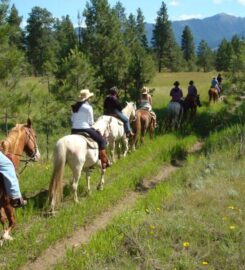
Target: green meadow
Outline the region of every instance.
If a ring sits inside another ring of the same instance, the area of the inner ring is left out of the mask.
[[[79,184],[79,204],[74,204],[70,182],[71,172],[66,167],[65,178],[64,199],[56,216],[51,218],[46,216],[47,204],[47,192],[52,171],[52,149],[56,140],[70,132],[70,126],[51,135],[49,148],[50,158],[46,159],[45,135],[39,132],[39,127],[33,123],[38,134],[40,151],[44,153],[41,161],[30,165],[20,176],[21,189],[24,195],[29,198],[26,209],[17,209],[17,226],[13,233],[14,241],[6,243],[0,248],[0,269],[17,269],[40,256],[50,246],[74,233],[80,227],[87,226],[100,214],[109,209],[137,187],[145,179],[151,178],[164,166],[169,164],[171,160],[180,159],[184,166],[162,183],[157,186],[136,202],[135,206],[117,217],[106,230],[97,233],[87,245],[83,245],[77,251],[69,250],[63,260],[55,269],[221,269],[241,269],[245,262],[242,246],[244,246],[244,180],[244,124],[244,107],[242,103],[235,107],[236,95],[229,95],[225,101],[209,105],[207,92],[213,73],[168,73],[158,74],[148,86],[155,89],[153,96],[153,106],[159,121],[164,121],[164,112],[169,101],[169,91],[177,79],[186,95],[189,80],[194,80],[201,97],[203,104],[193,122],[185,125],[182,131],[167,133],[158,129],[156,139],[150,140],[147,136],[145,144],[119,161],[107,170],[105,178],[105,189],[97,192],[96,187],[99,177],[99,172],[96,168],[92,175],[92,194],[87,196],[85,179],[83,174]],[[47,84],[39,79],[27,78],[20,83],[23,91],[32,91],[36,106],[32,108],[30,116],[38,114],[39,106],[38,99],[47,93]],[[191,147],[201,140],[204,144],[202,153],[186,154]],[[20,113],[18,120],[24,121],[25,115]]]

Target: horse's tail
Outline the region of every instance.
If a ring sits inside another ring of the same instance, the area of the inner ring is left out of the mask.
[[[137,142],[137,139],[141,131],[141,116],[139,110],[137,113],[136,111],[136,115],[134,123],[134,135],[132,141],[133,147],[135,147]]]
[[[49,188],[49,202],[51,205],[51,210],[53,211],[55,210],[55,206],[59,204],[62,198],[63,194],[63,180],[62,182],[63,177],[66,159],[66,149],[62,141],[60,139],[56,144],[54,150],[54,154],[53,171],[51,180]]]

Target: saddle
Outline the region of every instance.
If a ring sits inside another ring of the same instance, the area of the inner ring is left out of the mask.
[[[124,125],[121,119],[119,119],[119,117],[115,114],[110,114],[107,116],[111,116],[117,119],[118,120],[118,124],[122,126]]]
[[[98,145],[96,141],[93,140],[87,132],[80,132],[75,135],[79,135],[81,136],[86,140],[87,144],[90,149],[98,149]]]

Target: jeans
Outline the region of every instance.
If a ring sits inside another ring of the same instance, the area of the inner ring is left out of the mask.
[[[122,112],[117,109],[115,109],[114,112],[118,117],[124,124],[124,129],[126,134],[127,133],[131,132],[131,129],[128,117],[123,114]]]
[[[101,150],[105,149],[106,145],[106,141],[105,140],[100,134],[100,133],[93,128],[89,128],[87,129],[72,129],[72,134],[79,134],[83,132],[85,132],[89,134],[91,138],[92,139],[98,143],[99,150]]]
[[[0,153],[0,172],[3,176],[5,188],[7,195],[14,199],[21,198],[21,194],[19,184],[19,182],[16,175],[15,168],[12,162],[1,152]]]

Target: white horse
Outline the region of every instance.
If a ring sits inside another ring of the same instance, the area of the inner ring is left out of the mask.
[[[121,142],[122,142],[124,150],[123,155],[124,158],[126,156],[129,149],[128,143],[128,139],[125,133],[124,129],[123,122],[117,118],[113,116],[102,115],[104,116],[99,117],[95,124],[92,126],[96,129],[100,130],[102,135],[107,141],[109,146],[112,162],[115,162],[115,149],[118,148],[118,158],[120,158],[120,154]],[[135,117],[136,107],[135,103],[133,102],[127,102],[127,104],[123,110],[121,111],[131,120]]]
[[[98,164],[101,169],[101,178],[99,183],[97,189],[103,190],[105,169],[102,169],[100,160],[99,159],[99,153],[98,146],[96,142],[89,142],[87,138],[80,135],[73,135],[65,136],[59,139],[56,144],[54,150],[54,159],[53,172],[49,188],[49,201],[51,205],[51,213],[54,214],[56,206],[60,203],[63,195],[63,175],[66,162],[71,169],[73,174],[72,181],[72,185],[74,192],[74,198],[75,202],[78,202],[77,189],[82,170],[86,172],[87,188],[88,192],[90,192],[90,169],[93,165]]]
[[[184,109],[183,108],[179,102],[170,102],[167,107],[167,114],[166,125],[167,129],[177,129],[180,127],[183,116]]]

